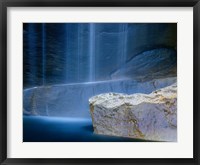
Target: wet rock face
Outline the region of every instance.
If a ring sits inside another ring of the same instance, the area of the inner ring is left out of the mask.
[[[50,86],[44,86],[32,88],[29,88],[23,91],[23,106],[24,110],[23,111],[24,115],[52,116],[61,117],[85,117],[90,118],[89,107],[88,100],[93,96],[101,94],[110,92],[117,93],[125,93],[129,94],[136,93],[144,93],[148,94],[155,90],[168,86],[176,82],[176,76],[171,78],[159,79],[146,82],[141,82],[139,83],[135,81],[129,80],[113,81],[109,81],[90,83],[85,83],[69,84]]]
[[[136,80],[142,80],[142,81],[154,79],[159,78],[170,77],[177,76],[177,57],[176,52],[174,49],[164,48],[158,48],[160,49],[155,49],[147,51],[144,52],[134,57],[130,60],[124,65],[113,73],[111,76],[112,79],[129,78],[135,79]]]
[[[149,94],[140,94],[140,93],[129,95],[117,93],[107,93],[95,96],[89,99],[90,107],[90,113],[91,113],[94,130],[95,133],[100,134],[133,138],[137,138],[141,139],[157,141],[177,141],[177,87],[176,83],[172,85],[155,91]]]

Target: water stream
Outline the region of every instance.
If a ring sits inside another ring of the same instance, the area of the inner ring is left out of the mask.
[[[91,81],[95,81],[95,25],[94,23],[90,23],[89,26],[89,79],[90,83]]]
[[[43,23],[42,26],[42,83],[43,81],[42,85],[44,86],[45,85],[46,77],[46,71],[45,73],[46,69],[46,51],[45,53],[46,49],[46,33],[45,29],[46,31],[45,27],[45,23]]]

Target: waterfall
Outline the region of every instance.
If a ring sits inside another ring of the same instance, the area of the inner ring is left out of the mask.
[[[94,23],[90,23],[89,26],[89,81],[95,81],[95,25]]]
[[[66,65],[65,70],[65,81],[67,82],[69,80],[69,76],[68,71],[69,73],[68,68],[69,68],[68,63],[69,63],[68,60],[69,60],[68,53],[69,45],[69,41],[68,36],[69,38],[68,34],[69,36],[68,31],[68,24],[65,24],[65,49],[64,47],[65,51],[64,49],[65,53],[65,61]]]
[[[122,30],[121,34],[122,32],[121,39],[121,46],[122,50],[121,57],[121,63],[122,65],[125,64],[127,56],[127,38],[128,28],[128,24],[127,23],[123,23],[122,25],[121,23],[121,32]]]
[[[77,76],[77,82],[81,81],[80,80],[80,63],[81,49],[81,43],[82,45],[81,40],[81,36],[82,38],[81,34],[82,36],[81,29],[81,24],[77,24],[77,29],[78,27],[77,32],[77,43],[78,41],[77,46],[78,44],[77,48],[78,46],[77,51],[77,74],[76,72]]]
[[[31,23],[28,26],[28,33],[27,37],[28,41],[27,40],[28,44],[27,50],[28,49],[27,53],[28,65],[30,67],[29,69],[31,72],[28,77],[29,77],[28,80],[30,84],[34,86],[35,84],[36,86],[37,76],[37,67],[36,58],[35,54],[37,53],[37,47],[36,42],[37,44],[37,38],[35,30],[35,24]]]
[[[44,86],[46,82],[46,32],[45,23],[42,23],[42,85]]]
[[[42,85],[45,86],[46,84],[46,30],[45,23],[42,23]],[[47,117],[49,115],[48,108],[48,101],[47,103],[48,99],[47,101],[48,90],[45,90],[45,96],[44,101],[46,113]]]

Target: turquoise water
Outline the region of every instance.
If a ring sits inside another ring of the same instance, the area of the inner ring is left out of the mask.
[[[109,136],[94,134],[93,131],[92,121],[88,118],[68,118],[44,117],[28,116],[24,116],[23,119],[23,142],[142,142],[143,140],[134,139],[130,138],[125,138],[119,137]]]

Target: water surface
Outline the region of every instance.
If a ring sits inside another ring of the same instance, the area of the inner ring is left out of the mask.
[[[142,142],[143,140],[128,138],[109,136],[94,134],[93,132],[93,128],[91,119],[83,118],[70,118],[50,117],[28,116],[24,116],[23,119],[23,142]]]

